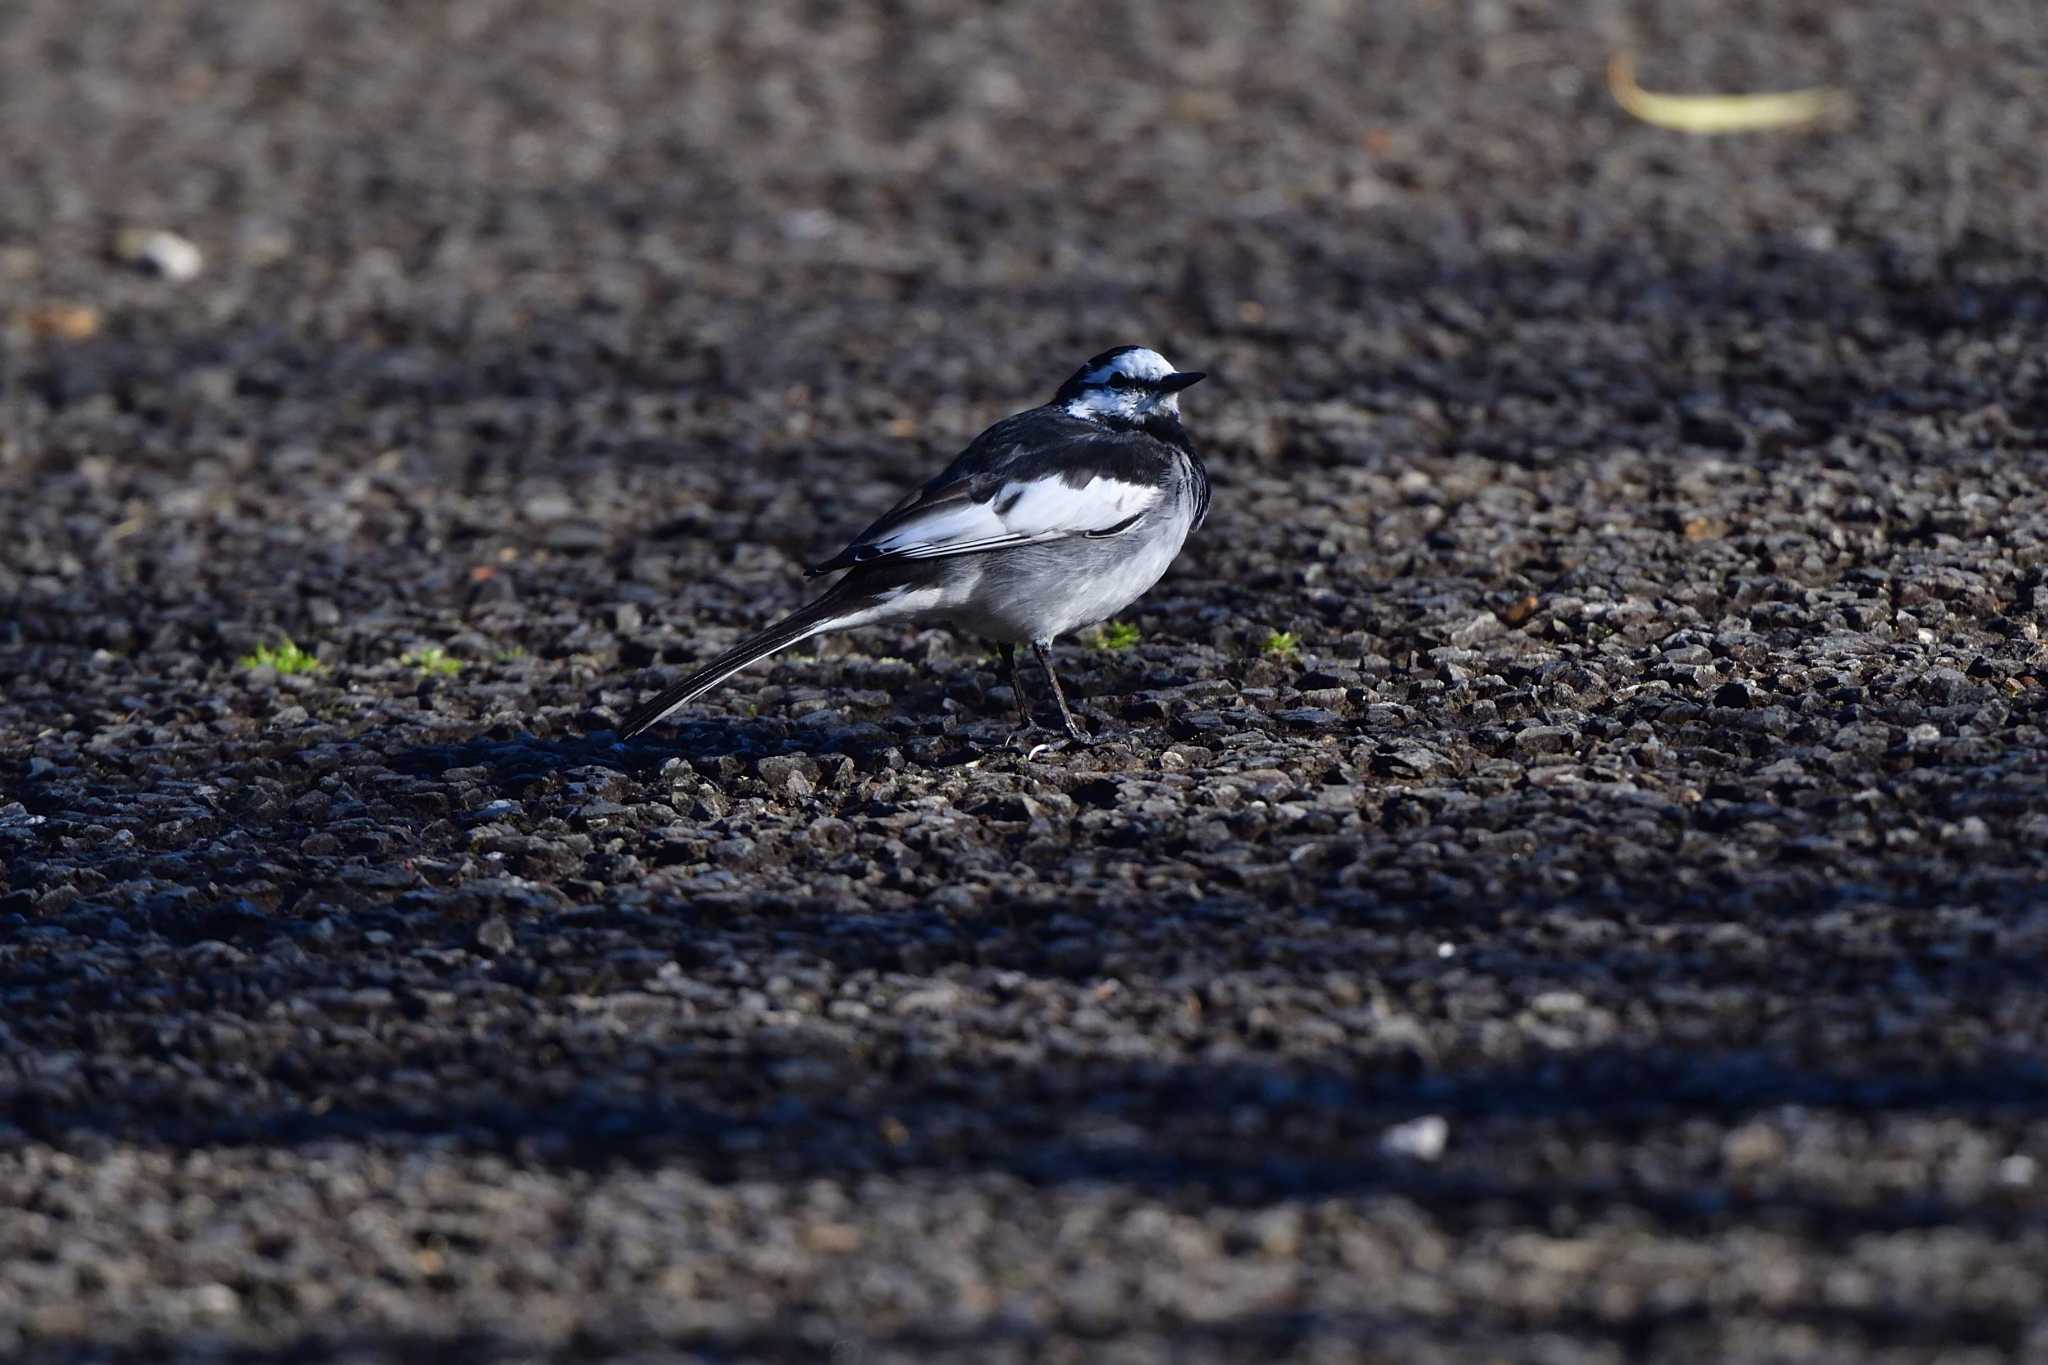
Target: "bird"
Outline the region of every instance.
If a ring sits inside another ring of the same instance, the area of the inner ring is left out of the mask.
[[[636,709],[621,721],[620,740],[636,737],[752,663],[809,638],[860,627],[905,621],[948,626],[997,643],[1025,729],[1032,725],[1016,648],[1028,646],[1042,669],[1066,733],[1077,745],[1090,743],[1060,685],[1049,648],[1058,636],[1114,617],[1155,585],[1208,514],[1212,489],[1207,470],[1181,423],[1179,395],[1206,374],[1176,369],[1156,350],[1126,344],[1089,358],[1045,403],[1000,420],[976,437],[944,470],[890,508],[833,557],[807,567],[807,577],[842,574],[823,594],[710,660]]]

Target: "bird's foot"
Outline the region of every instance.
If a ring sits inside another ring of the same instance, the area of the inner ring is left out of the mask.
[[[1088,742],[1085,735],[1078,738],[1057,732],[1030,720],[1025,720],[1013,731],[1005,747],[1029,761],[1064,751],[1078,744],[1084,745]]]
[[[1050,737],[1050,732],[1034,722],[1028,720],[1019,724],[1007,740],[1007,747],[1013,752],[1032,758],[1046,751],[1056,751],[1066,747],[1067,740]]]

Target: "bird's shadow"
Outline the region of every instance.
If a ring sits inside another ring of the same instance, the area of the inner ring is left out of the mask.
[[[872,771],[908,760],[926,769],[958,767],[1000,752],[1021,751],[1015,724],[1001,719],[977,718],[929,725],[896,718],[885,724],[840,721],[807,723],[759,717],[692,720],[624,741],[608,728],[550,739],[506,727],[452,743],[418,745],[394,753],[389,764],[397,772],[418,776],[437,776],[459,769],[487,769],[493,788],[508,795],[532,782],[594,766],[642,779],[656,777],[678,761],[697,769],[729,758],[748,764],[770,756],[848,757],[859,771]]]

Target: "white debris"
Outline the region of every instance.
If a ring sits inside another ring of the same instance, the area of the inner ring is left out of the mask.
[[[1432,1163],[1441,1156],[1447,1144],[1449,1129],[1448,1121],[1440,1115],[1424,1115],[1390,1127],[1381,1136],[1379,1146],[1382,1154]]]
[[[201,273],[204,265],[204,255],[195,244],[178,234],[162,229],[131,228],[122,232],[115,242],[116,255],[127,264],[150,270],[164,278],[176,282],[188,281]]]

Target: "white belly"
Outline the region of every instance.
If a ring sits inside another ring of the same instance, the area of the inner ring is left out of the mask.
[[[1111,618],[1134,602],[1158,582],[1184,545],[1190,521],[1182,514],[1137,527],[1124,535],[1097,540],[1080,538],[996,552],[981,559],[957,584],[958,595],[946,614],[959,628],[1000,643],[1026,643],[1051,639],[1075,629]]]

